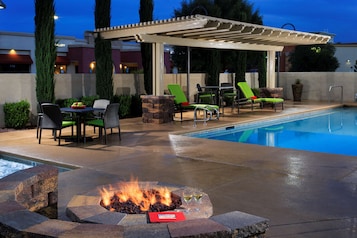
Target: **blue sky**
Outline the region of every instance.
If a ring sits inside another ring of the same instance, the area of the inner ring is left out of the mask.
[[[258,9],[263,18],[264,25],[281,28],[286,23],[292,23],[298,31],[315,32],[319,32],[323,31],[335,34],[335,42],[350,43],[357,43],[357,32],[354,27],[357,20],[357,1],[347,0],[312,0],[308,1],[304,0],[252,0],[248,2],[255,4],[253,8]],[[56,22],[56,35],[74,36],[78,38],[83,38],[84,30],[94,30],[94,0],[55,0],[56,13],[60,17]],[[34,33],[34,0],[3,0],[7,6],[6,10],[0,10],[0,31],[21,32]],[[137,23],[139,19],[138,11],[139,7],[139,0],[112,0],[111,26],[133,23]],[[154,20],[161,19],[171,18],[175,9],[180,8],[182,0],[154,0]],[[292,29],[291,25],[286,25],[284,29]]]

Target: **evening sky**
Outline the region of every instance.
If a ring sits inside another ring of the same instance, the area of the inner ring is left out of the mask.
[[[268,26],[289,29],[295,29],[299,31],[310,32],[324,32],[335,34],[335,42],[350,43],[357,43],[357,33],[354,26],[357,21],[357,1],[345,0],[313,0],[309,1],[301,0],[252,0],[248,2],[255,4],[253,9],[258,10],[263,19],[264,26]],[[94,0],[55,0],[56,15],[60,16],[56,23],[55,35],[73,36],[77,38],[83,38],[85,30],[94,31]],[[34,33],[34,0],[3,0],[7,6],[6,10],[0,10],[0,31]],[[113,26],[122,25],[139,22],[139,0],[112,0],[111,25]],[[174,14],[174,9],[180,8],[182,0],[154,0],[154,20],[171,18]]]

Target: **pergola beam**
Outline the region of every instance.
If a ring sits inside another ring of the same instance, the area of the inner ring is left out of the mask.
[[[182,38],[164,36],[140,34],[135,37],[137,42],[155,43],[156,42],[164,44],[179,46],[185,46],[201,48],[224,49],[242,50],[265,51],[282,51],[284,46],[278,46],[270,45],[268,46],[264,45],[254,44],[239,42],[229,42],[223,41],[221,42],[205,40]]]

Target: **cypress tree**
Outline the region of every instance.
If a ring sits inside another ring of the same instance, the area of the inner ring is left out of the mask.
[[[147,94],[152,94],[153,90],[152,86],[153,84],[152,69],[153,62],[152,61],[152,44],[150,43],[141,43],[141,51],[142,61],[144,73],[144,81],[145,89]],[[139,10],[140,22],[145,22],[154,20],[153,19],[153,1],[151,0],[140,0],[140,8]]]
[[[206,84],[212,86],[218,85],[219,83],[220,65],[220,60],[219,62],[220,56],[220,51],[216,49],[210,49],[208,55],[208,60],[207,65],[209,66],[207,69],[207,77]]]
[[[41,102],[47,101],[48,102],[54,102],[54,68],[56,56],[56,51],[54,31],[55,25],[54,19],[55,13],[54,0],[35,0],[35,47],[36,69],[36,96],[38,101]]]
[[[96,70],[96,91],[100,98],[103,98],[111,100],[113,96],[113,77],[112,79],[113,69],[112,52],[111,41],[105,40],[99,34],[95,40],[95,48]],[[111,0],[96,0],[95,9],[95,28],[100,28],[109,27],[111,18],[110,14],[111,6]]]

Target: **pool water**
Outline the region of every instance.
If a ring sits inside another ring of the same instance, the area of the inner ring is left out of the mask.
[[[0,154],[0,179],[18,171],[36,166],[44,164],[42,163],[23,159],[11,156]],[[69,168],[58,167],[60,173],[61,172],[62,172],[70,170]]]
[[[187,134],[185,135],[192,137],[252,144],[267,146],[302,150],[327,153],[357,156],[357,108],[349,107],[320,111],[322,112],[304,114],[299,116],[276,119],[274,120],[256,123],[241,124],[207,131]]]

